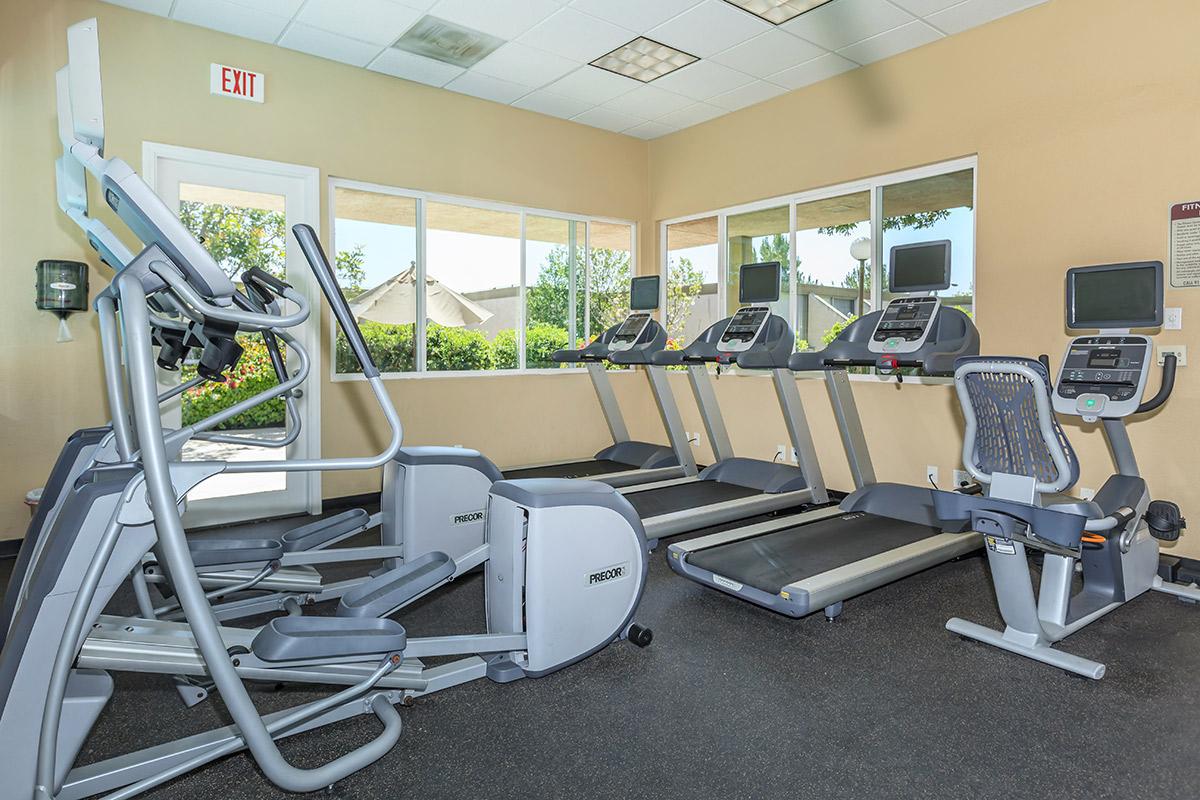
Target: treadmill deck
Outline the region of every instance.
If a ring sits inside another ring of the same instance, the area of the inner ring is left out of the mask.
[[[788,585],[941,533],[938,529],[926,525],[884,517],[864,512],[848,512],[824,519],[718,545],[691,553],[687,558],[691,565],[773,595],[777,594]]]
[[[597,476],[637,469],[630,465],[615,461],[602,459],[588,459],[586,460],[503,471],[503,476],[507,480],[534,478],[585,478],[591,476]]]

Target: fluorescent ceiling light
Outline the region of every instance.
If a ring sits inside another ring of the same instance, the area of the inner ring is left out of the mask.
[[[395,48],[464,68],[469,68],[497,49],[504,41],[498,37],[431,16],[426,14],[395,43]]]
[[[773,24],[778,25],[832,1],[833,0],[725,0],[730,4],[749,12]]]
[[[639,37],[589,63],[593,66],[647,83],[697,61],[698,57],[692,55],[644,37]]]

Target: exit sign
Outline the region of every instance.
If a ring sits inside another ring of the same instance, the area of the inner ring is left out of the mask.
[[[265,79],[264,74],[240,68],[212,63],[210,73],[210,88],[211,94],[231,97],[260,103],[264,103]]]

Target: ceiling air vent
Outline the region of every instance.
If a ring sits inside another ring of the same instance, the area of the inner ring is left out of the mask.
[[[505,41],[497,37],[431,16],[426,14],[393,45],[398,49],[464,68],[469,68],[497,49]]]

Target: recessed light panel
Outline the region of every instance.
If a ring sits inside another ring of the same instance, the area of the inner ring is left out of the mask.
[[[699,60],[696,56],[684,52],[644,37],[639,37],[589,63],[594,66],[647,83]]]
[[[398,49],[464,68],[469,68],[497,49],[504,41],[498,37],[431,16],[426,14],[393,45]]]
[[[825,4],[833,0],[725,0],[730,4],[749,12],[773,24],[778,25]]]

